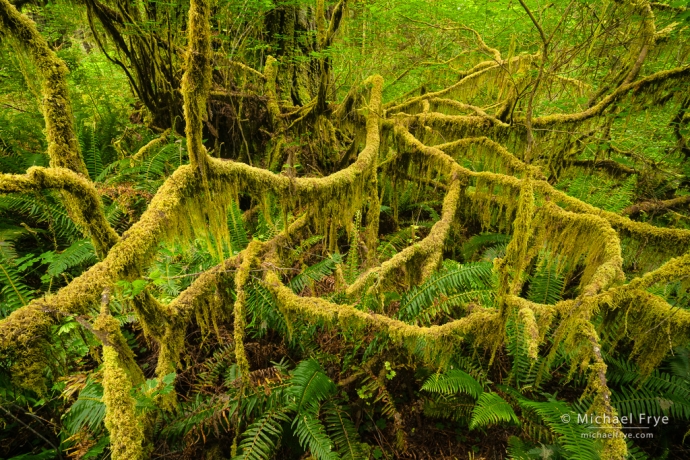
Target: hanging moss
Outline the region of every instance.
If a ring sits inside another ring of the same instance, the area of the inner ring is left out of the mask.
[[[235,275],[236,300],[234,306],[234,346],[236,363],[238,367],[243,384],[245,387],[249,385],[249,365],[244,346],[244,339],[246,323],[246,314],[245,310],[247,297],[245,287],[250,275],[250,270],[255,261],[259,252],[263,247],[263,243],[253,240],[242,254],[243,259]]]
[[[102,296],[101,312],[93,325],[93,329],[103,344],[105,348],[112,348],[116,354],[119,367],[126,372],[128,380],[137,385],[143,383],[145,379],[143,372],[136,362],[132,351],[121,331],[119,322],[109,313],[108,302],[109,291],[105,290]]]
[[[422,327],[408,324],[384,315],[364,312],[350,305],[335,304],[319,298],[309,297],[299,297],[281,283],[279,277],[272,271],[268,271],[265,276],[266,287],[274,294],[281,312],[288,318],[295,317],[311,323],[323,321],[345,328],[361,329],[366,328],[385,332],[395,341],[413,348],[422,339],[428,346],[427,351],[431,361],[433,354],[446,352],[455,344],[463,341],[466,336],[470,335],[480,344],[488,345],[503,339],[496,335],[497,328],[498,312],[493,309],[478,309],[466,317],[440,326]]]
[[[462,184],[457,175],[450,186],[443,203],[441,219],[434,224],[428,236],[421,241],[408,247],[377,267],[369,270],[359,277],[346,291],[349,298],[360,294],[362,290],[371,280],[375,279],[375,289],[384,290],[388,283],[404,267],[411,271],[419,270],[419,262],[430,258],[438,263],[438,252],[443,249],[444,242],[454,219],[461,190]],[[425,265],[418,282],[429,276],[436,267],[432,264]]]
[[[0,0],[0,26],[4,32],[16,38],[20,45],[24,47],[35,65],[43,82],[43,111],[46,124],[46,131],[48,143],[48,152],[52,166],[67,168],[88,178],[88,172],[80,153],[74,126],[74,120],[69,97],[66,77],[68,73],[68,69],[62,60],[57,57],[37,30],[34,22],[22,14],[7,0]]]
[[[454,97],[461,100],[471,100],[482,84],[501,76],[509,69],[507,73],[511,72],[514,66],[530,65],[535,56],[531,55],[520,55],[498,63],[495,61],[485,61],[476,65],[474,68],[469,70],[465,75],[461,75],[461,79],[456,83],[442,90],[434,92],[427,93],[421,96],[410,98],[404,102],[399,104],[385,107],[388,113],[398,112],[420,103],[424,100],[443,97]]]
[[[181,84],[181,90],[184,100],[185,133],[187,140],[187,146],[192,167],[200,173],[203,178],[207,176],[206,165],[207,156],[203,141],[203,121],[206,117],[206,101],[211,83],[211,79],[210,18],[210,6],[207,0],[191,0],[190,4],[188,24],[188,48],[185,58],[185,71]]]
[[[91,182],[86,178],[67,169],[59,167],[48,168],[36,167],[30,167],[25,175],[0,174],[0,193],[24,193],[50,189],[62,191],[67,202],[70,214],[78,228],[83,231],[86,236],[91,237],[98,255],[103,258],[115,243],[120,239],[108,223],[103,212],[103,206],[97,191]]]
[[[136,402],[131,395],[132,383],[128,375],[120,365],[120,358],[117,351],[113,347],[103,346],[103,396],[102,400],[105,406],[105,425],[110,434],[110,442],[111,456],[113,460],[143,460],[149,457],[142,447],[145,439],[143,427],[137,416],[135,406]]]

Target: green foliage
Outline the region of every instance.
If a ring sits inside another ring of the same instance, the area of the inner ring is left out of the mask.
[[[230,238],[231,248],[231,252],[235,254],[246,248],[249,242],[247,238],[247,234],[241,212],[238,205],[235,201],[232,201],[228,208],[228,227]]]
[[[562,298],[565,280],[558,270],[558,262],[544,253],[539,258],[535,272],[530,279],[528,295],[527,296],[530,301],[538,303],[552,305],[563,299]]]
[[[83,265],[89,266],[97,260],[93,246],[90,240],[85,239],[83,240],[78,240],[69,247],[60,253],[54,256],[47,269],[46,273],[51,276],[56,276],[61,274],[71,268]]]
[[[424,383],[421,389],[426,391],[443,394],[450,395],[458,393],[466,393],[476,400],[483,393],[483,389],[480,383],[475,380],[472,376],[459,369],[451,369],[442,374],[432,374]]]
[[[488,246],[493,247],[506,244],[510,241],[510,236],[508,235],[497,233],[483,233],[470,237],[462,246],[461,251],[465,261],[470,261],[478,251]]]
[[[3,318],[13,311],[29,303],[34,296],[33,292],[24,282],[14,262],[6,256],[6,251],[0,254],[0,296],[2,300],[0,303],[0,318]]]
[[[289,285],[292,290],[297,293],[301,292],[309,285],[322,280],[322,279],[334,272],[338,264],[342,263],[342,257],[338,254],[334,254],[323,260],[301,270],[301,272],[290,281]]]
[[[286,409],[281,407],[267,410],[263,416],[249,426],[242,435],[242,440],[238,446],[241,450],[241,454],[235,457],[233,460],[260,460],[272,458],[276,448],[277,443],[282,433],[282,425],[290,420],[285,413]]]
[[[102,424],[105,417],[105,406],[101,400],[103,393],[103,388],[101,384],[88,379],[86,384],[79,394],[78,398],[70,407],[63,417],[66,431],[71,435],[75,434],[85,427],[97,434],[103,429]]]
[[[335,391],[335,387],[333,383],[324,373],[319,363],[315,359],[310,359],[301,362],[295,369],[292,374],[292,386],[290,392],[294,399],[295,409],[298,413],[303,412],[315,413],[318,408],[320,403]]]
[[[328,435],[335,444],[337,448],[337,453],[342,460],[358,460],[367,456],[365,446],[359,441],[359,436],[355,427],[350,418],[349,412],[350,408],[339,401],[337,402],[329,401],[324,404],[325,419]]]
[[[635,188],[637,184],[637,175],[632,175],[620,184],[615,180],[596,175],[589,175],[579,171],[572,179],[564,179],[558,185],[559,188],[566,190],[569,195],[590,204],[611,212],[619,212],[623,209],[631,204],[635,193]]]
[[[503,422],[507,422],[519,424],[519,420],[512,407],[502,397],[495,393],[487,392],[483,392],[479,397],[476,405],[472,412],[472,418],[469,426],[470,430],[485,427]]]
[[[557,435],[559,443],[567,453],[567,458],[579,460],[592,460],[600,458],[600,444],[597,440],[587,437],[593,431],[590,426],[585,423],[577,423],[577,414],[565,403],[557,400],[553,397],[549,397],[546,401],[540,402],[523,399],[518,400],[520,406],[523,410],[532,412]],[[562,417],[567,415],[570,423],[565,423]]]
[[[426,282],[419,286],[411,288],[401,299],[398,317],[409,322],[416,321],[425,324],[429,324],[442,312],[449,314],[455,308],[463,306],[471,302],[477,302],[485,306],[491,305],[494,294],[492,268],[491,264],[486,262],[470,263],[462,265],[452,261],[444,261],[443,268],[432,275]]]

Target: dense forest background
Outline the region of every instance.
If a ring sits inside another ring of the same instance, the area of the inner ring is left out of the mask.
[[[557,0],[396,0],[0,0],[0,458],[5,459],[576,459],[684,459],[690,457],[690,206],[690,4],[685,0]],[[640,414],[668,418],[658,425],[640,419]]]

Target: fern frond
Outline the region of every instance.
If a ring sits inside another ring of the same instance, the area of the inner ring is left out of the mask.
[[[301,361],[293,371],[291,381],[292,385],[290,391],[294,399],[295,410],[299,415],[306,411],[312,413],[316,411],[320,402],[334,393],[336,389],[335,385],[323,371],[320,364],[313,359]]]
[[[258,330],[259,335],[265,333],[267,329],[274,329],[281,333],[287,332],[287,325],[283,316],[277,306],[274,297],[267,288],[260,284],[256,283],[249,283],[246,289],[247,293],[247,312],[250,319],[248,325],[249,328]]]
[[[248,243],[247,234],[242,217],[241,211],[237,203],[233,200],[228,207],[227,218],[228,216],[228,228],[230,237],[231,251],[235,255],[247,247]]]
[[[329,257],[319,262],[304,269],[290,281],[289,286],[295,293],[299,293],[303,291],[306,286],[314,282],[317,282],[334,272],[338,264],[342,263],[342,256],[339,254],[334,254]]]
[[[58,237],[73,241],[82,236],[81,233],[71,219],[63,205],[59,200],[54,200],[49,192],[44,192],[35,194],[17,194],[0,196],[0,211],[6,211],[12,214],[16,214],[30,218],[39,223],[47,224]]]
[[[469,427],[471,431],[476,428],[485,427],[497,424],[501,422],[511,422],[519,425],[519,420],[509,403],[505,401],[502,397],[495,393],[489,392],[485,392],[480,395],[476,405],[472,413],[472,418]]]
[[[324,405],[325,418],[327,430],[329,435],[336,445],[338,455],[344,460],[357,460],[367,457],[359,438],[357,431],[348,413],[349,409],[347,406],[343,406],[331,401],[327,401]]]
[[[475,380],[472,376],[461,370],[457,369],[451,369],[442,374],[433,374],[426,380],[422,386],[422,390],[440,394],[451,395],[459,393],[464,393],[469,395],[476,399],[483,393],[483,389],[480,383]]]
[[[179,405],[177,412],[171,416],[166,417],[163,429],[161,431],[161,435],[172,441],[177,441],[182,439],[194,430],[203,433],[211,427],[217,428],[227,420],[227,413],[237,409],[237,401],[226,396],[216,397],[206,397],[198,393],[195,399]]]
[[[430,398],[425,400],[423,410],[424,414],[429,417],[447,419],[451,419],[455,421],[462,421],[466,424],[469,423],[472,411],[475,406],[475,402],[470,396],[463,394],[459,394],[449,396],[442,394],[435,394]]]
[[[64,425],[69,434],[73,435],[80,431],[83,427],[87,427],[92,433],[96,434],[100,431],[105,415],[105,406],[101,399],[103,395],[103,388],[101,384],[88,380],[86,384],[79,394],[78,398],[67,411],[63,417]]]
[[[90,240],[85,239],[77,241],[55,257],[48,267],[47,274],[51,276],[56,276],[71,268],[81,265],[96,263],[97,259],[94,248]]]
[[[464,260],[468,261],[472,260],[473,255],[486,246],[493,246],[501,244],[507,244],[510,240],[510,236],[508,235],[497,233],[480,233],[482,234],[475,235],[468,239],[462,246],[461,250]]]
[[[401,301],[398,317],[406,321],[410,321],[421,318],[427,322],[434,318],[431,314],[439,309],[435,307],[439,299],[447,299],[457,294],[473,292],[477,295],[473,300],[483,299],[486,303],[492,295],[493,280],[492,271],[492,264],[486,262],[472,263],[461,265],[449,260],[444,262],[442,269],[435,273],[422,285],[411,288],[404,296]]]
[[[301,242],[299,246],[292,251],[288,260],[292,262],[299,259],[299,257],[307,251],[316,244],[324,239],[324,235],[313,235]]]
[[[88,172],[91,179],[94,180],[102,173],[103,165],[101,152],[97,143],[95,126],[83,123],[78,131],[77,136]]]
[[[380,255],[382,259],[389,258],[406,247],[413,239],[413,226],[409,226],[387,236],[382,239],[377,249],[378,254]]]
[[[550,260],[550,257],[545,254],[540,257],[535,274],[531,277],[528,295],[528,299],[533,302],[544,304],[553,305],[562,300],[562,295],[565,279],[558,271],[557,262]]]
[[[242,435],[242,439],[239,445],[240,453],[232,460],[268,460],[272,458],[276,448],[277,442],[280,438],[282,433],[282,425],[289,421],[285,408],[277,407],[266,412],[261,418],[250,425]]]
[[[600,458],[600,450],[601,444],[586,435],[591,433],[591,428],[586,424],[577,422],[577,414],[565,403],[557,400],[552,397],[544,402],[539,402],[522,399],[518,399],[518,403],[523,409],[534,411],[549,428],[550,430],[558,435],[558,442],[567,452],[567,458],[577,460],[594,460]],[[562,417],[567,414],[570,419],[570,423],[564,423]]]
[[[28,304],[32,300],[34,295],[32,291],[24,282],[21,275],[16,269],[12,261],[7,258],[4,253],[0,253],[0,287],[1,285],[0,295],[3,301],[0,307],[0,317],[3,318],[13,311]]]
[[[320,460],[335,460],[339,458],[338,454],[333,451],[333,443],[326,433],[325,427],[314,415],[307,413],[297,414],[294,425],[296,421],[295,433],[302,447],[309,450],[313,456]]]

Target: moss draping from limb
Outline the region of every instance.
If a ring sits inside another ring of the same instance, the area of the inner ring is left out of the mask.
[[[527,165],[516,157],[502,145],[484,136],[461,139],[443,144],[435,145],[434,147],[441,150],[450,155],[461,150],[463,159],[474,159],[481,160],[483,167],[491,172],[509,175],[519,177],[529,171],[534,178],[543,179],[543,173],[538,167]],[[470,150],[475,146],[477,150]]]
[[[423,340],[429,346],[427,350],[431,358],[434,351],[447,350],[455,344],[463,341],[465,336],[471,335],[477,342],[487,344],[499,340],[496,333],[498,314],[497,310],[480,308],[474,311],[464,318],[452,321],[443,325],[426,327],[411,325],[384,315],[364,312],[351,305],[334,304],[323,299],[311,297],[300,297],[282,284],[277,274],[269,270],[265,276],[265,285],[274,294],[281,312],[287,317],[296,316],[311,323],[324,321],[328,323],[338,324],[342,327],[369,328],[387,333],[392,339],[402,343],[415,344],[417,340]]]
[[[119,322],[115,318],[111,316],[109,309],[109,288],[103,291],[101,302],[101,311],[93,326],[93,331],[102,343],[105,348],[112,348],[117,355],[118,364],[126,373],[131,382],[136,385],[143,383],[145,379],[143,372],[136,362],[133,353],[121,331]]]
[[[534,128],[543,128],[561,124],[569,124],[582,122],[599,115],[606,109],[632,91],[639,95],[645,91],[656,92],[664,85],[681,83],[688,80],[687,79],[690,74],[690,65],[680,67],[668,70],[660,71],[634,82],[623,84],[595,105],[581,112],[570,114],[556,114],[539,117],[532,119],[532,124]],[[680,86],[677,91],[681,90],[682,86]]]
[[[538,58],[538,55],[519,55],[498,63],[495,61],[486,61],[478,64],[466,74],[462,75],[460,80],[454,84],[446,88],[439,91],[427,93],[423,95],[409,99],[399,104],[385,107],[388,113],[398,112],[409,107],[419,104],[424,100],[443,97],[464,90],[466,86],[475,89],[482,82],[489,78],[497,77],[515,67],[530,66],[533,59]],[[465,97],[466,100],[470,98]]]
[[[43,104],[43,113],[46,125],[46,133],[51,167],[64,168],[88,179],[88,172],[80,151],[75,129],[75,123],[70,102],[66,77],[68,72],[66,65],[56,55],[36,29],[35,24],[6,0],[0,0],[0,29],[12,36],[24,47],[35,65],[42,80]],[[84,198],[83,190],[75,190],[62,196],[69,214],[83,231],[92,238],[97,254],[102,258],[118,240],[118,236],[104,218],[102,203],[87,193],[86,199],[92,198],[87,209],[80,200]]]
[[[244,346],[244,341],[246,322],[246,314],[245,310],[247,298],[247,293],[245,287],[249,279],[251,267],[255,264],[257,256],[264,244],[254,239],[241,255],[243,259],[235,274],[235,278],[236,300],[234,306],[234,346],[236,363],[238,367],[243,385],[246,387],[249,383],[249,364]]]
[[[449,232],[456,213],[463,183],[456,175],[452,181],[443,203],[441,219],[434,224],[428,236],[419,242],[407,247],[379,266],[371,269],[362,274],[352,285],[347,288],[346,293],[349,298],[358,295],[374,278],[376,282],[374,287],[379,289],[385,287],[391,276],[395,276],[396,272],[404,267],[411,271],[419,270],[419,265],[442,250],[445,240]],[[419,281],[413,278],[426,279],[436,267],[426,266],[420,277],[411,277],[415,281]]]
[[[70,214],[78,228],[87,236],[91,238],[98,255],[103,258],[114,245],[119,241],[119,237],[106,220],[101,200],[94,186],[88,179],[68,169],[57,167],[50,168],[32,167],[23,175],[0,174],[0,193],[24,193],[49,189],[64,191]]]
[[[581,277],[582,292],[586,295],[594,295],[607,288],[613,283],[619,282],[625,279],[622,267],[623,260],[621,254],[620,241],[615,231],[606,220],[600,217],[584,214],[578,214],[562,210],[551,202],[547,202],[541,209],[537,216],[535,224],[540,227],[540,242],[546,241],[552,252],[570,261],[574,265],[583,257],[585,269]]]
[[[98,302],[103,289],[115,282],[140,269],[144,269],[152,257],[159,242],[176,230],[184,210],[184,198],[193,192],[198,185],[190,166],[182,166],[163,184],[141,219],[128,230],[103,260],[75,279],[55,294],[41,299],[34,300],[28,305],[13,312],[0,322],[0,342],[5,348],[33,341],[36,337],[24,332],[47,327],[53,319],[42,311],[55,311],[69,315],[84,315]],[[148,318],[142,318],[143,323],[147,322]]]
[[[624,216],[595,207],[570,196],[554,188],[545,181],[538,181],[535,185],[543,194],[548,196],[569,211],[597,216],[604,218],[618,231],[629,235],[634,239],[652,245],[658,251],[677,253],[687,251],[690,247],[690,230],[657,227],[646,223],[633,221]]]
[[[206,101],[211,84],[211,71],[210,8],[209,0],[191,0],[189,12],[188,27],[189,46],[185,59],[185,72],[182,79],[181,86],[184,102],[185,131],[191,164],[205,178],[207,174],[206,167],[207,154],[203,142],[203,122],[206,112]]]
[[[79,146],[75,132],[74,120],[69,97],[66,77],[68,70],[63,61],[57,57],[37,30],[33,21],[22,14],[7,0],[0,0],[0,27],[10,35],[15,37],[26,50],[34,63],[43,81],[43,107],[51,166],[67,168],[88,178],[88,172],[86,166],[80,154]]]
[[[105,406],[105,425],[110,434],[110,447],[112,460],[143,460],[149,457],[144,450],[143,445],[145,439],[143,426],[137,416],[135,406],[136,402],[131,395],[132,383],[129,377],[121,366],[119,354],[113,347],[103,346],[103,396],[102,400]]]
[[[642,374],[649,375],[661,362],[667,354],[672,352],[674,347],[687,345],[690,341],[690,314],[684,309],[672,306],[662,298],[640,289],[634,289],[624,286],[625,289],[614,291],[600,297],[599,306],[606,315],[609,323],[617,321],[625,325],[621,328],[619,340],[624,339],[634,342],[630,357],[635,357]]]
[[[22,333],[27,330],[37,330],[48,326],[52,321],[51,317],[39,313],[46,304],[49,309],[72,315],[85,314],[91,306],[96,304],[103,289],[117,280],[130,277],[147,267],[160,241],[188,232],[190,227],[189,215],[198,215],[199,209],[190,198],[198,195],[201,186],[192,166],[181,166],[164,183],[138,222],[131,227],[108,253],[104,259],[55,294],[43,300],[36,300],[26,307],[17,310],[0,322],[0,342],[6,346],[18,345],[18,338],[23,343],[32,342],[36,337]],[[320,204],[342,199],[354,201],[361,191],[368,174],[373,173],[379,145],[379,120],[382,85],[382,78],[377,76],[367,80],[372,86],[370,113],[367,119],[367,143],[355,162],[347,168],[324,178],[303,178],[293,179],[244,164],[208,159],[213,178],[209,184],[209,191],[220,197],[235,194],[227,192],[239,189],[248,190],[259,197],[269,190],[280,196],[293,196],[297,202],[311,203],[318,221],[325,222]],[[157,312],[156,317],[141,318],[143,324],[154,324],[166,315]],[[334,215],[343,215],[342,208],[336,207],[329,210]],[[23,178],[19,185],[28,183]]]
[[[191,316],[195,313],[203,310],[207,311],[213,323],[218,319],[226,318],[230,313],[224,306],[233,304],[224,291],[226,282],[230,278],[228,274],[236,271],[240,263],[238,254],[227,259],[203,273],[186,289],[165,308],[168,318],[157,365],[157,375],[163,376],[176,370],[180,354],[184,345],[185,332]],[[279,261],[278,251],[288,244],[289,238],[305,228],[309,221],[304,215],[289,225],[288,229],[282,232],[267,242],[263,243],[263,251],[268,259]]]

